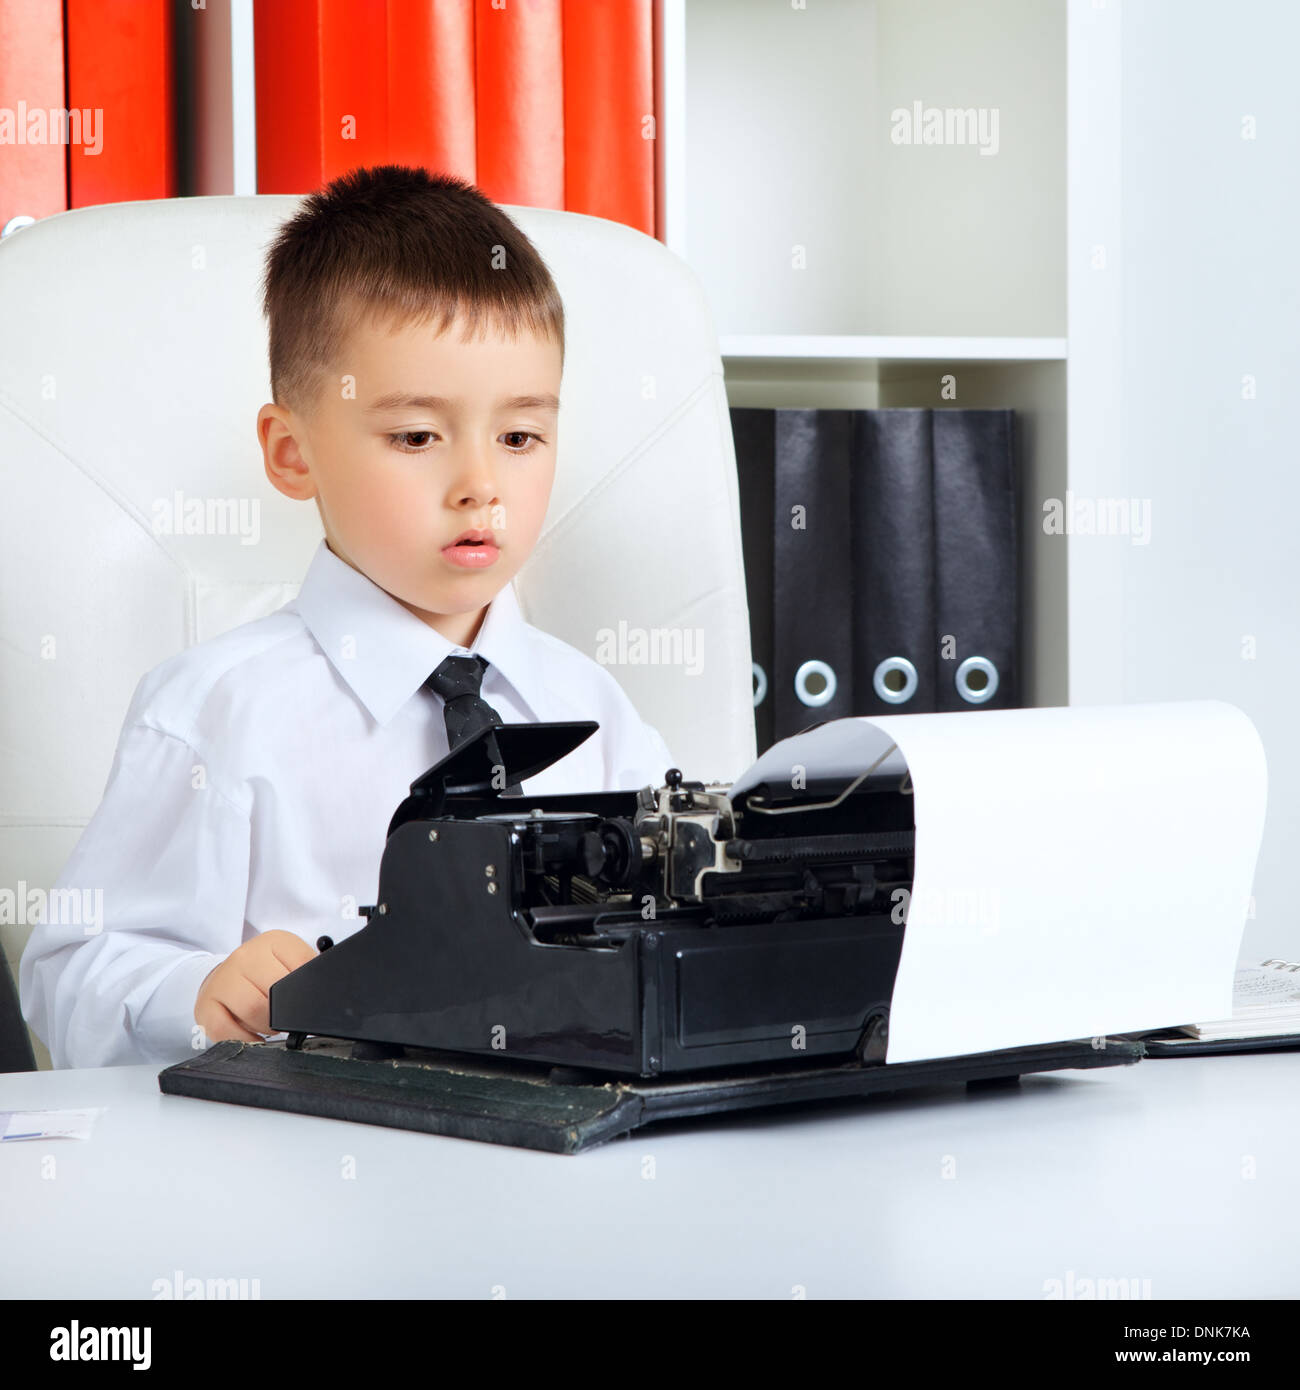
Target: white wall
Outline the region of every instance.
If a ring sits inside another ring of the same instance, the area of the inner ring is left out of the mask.
[[[1151,508],[1148,545],[1120,536],[1074,536],[1069,540],[1070,703],[1220,698],[1241,706],[1257,724],[1268,756],[1270,787],[1265,840],[1256,880],[1256,919],[1247,925],[1244,953],[1300,954],[1300,915],[1290,871],[1300,833],[1300,657],[1295,610],[1300,567],[1295,521],[1300,508],[1300,471],[1289,385],[1300,376],[1300,107],[1295,98],[1294,56],[1300,49],[1300,7],[1291,0],[1107,0],[1070,0],[1069,472],[1076,494],[1132,498]],[[1246,117],[1256,120],[1256,139],[1242,138]]]

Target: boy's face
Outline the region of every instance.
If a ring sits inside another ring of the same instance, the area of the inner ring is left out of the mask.
[[[317,498],[329,548],[455,644],[471,645],[486,607],[520,568],[537,542],[554,480],[558,396],[562,371],[559,345],[524,333],[514,341],[489,328],[481,340],[460,341],[460,322],[438,337],[432,325],[397,327],[362,324],[350,335],[340,361],[309,415],[268,403],[258,415],[258,429],[269,479],[281,492],[298,499]],[[474,554],[448,549],[467,529],[492,532],[497,546]]]

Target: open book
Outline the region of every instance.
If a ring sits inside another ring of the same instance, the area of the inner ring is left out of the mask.
[[[1234,976],[1233,1016],[1228,1019],[1182,1026],[1177,1031],[1200,1040],[1212,1041],[1270,1036],[1300,1031],[1300,963],[1271,958],[1256,966],[1239,969]]]
[[[1215,1050],[1212,1044],[1240,1044],[1263,1040],[1276,1040],[1275,1046],[1300,1045],[1300,962],[1269,958],[1254,966],[1239,968],[1234,975],[1233,1012],[1231,1018],[1185,1025],[1148,1034],[1133,1034],[1152,1049],[1156,1047],[1162,1052]]]

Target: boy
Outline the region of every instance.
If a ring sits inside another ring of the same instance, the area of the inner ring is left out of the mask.
[[[564,336],[563,304],[542,259],[514,222],[471,185],[419,169],[386,166],[356,170],[306,200],[269,249],[264,282],[273,402],[261,407],[256,425],[269,481],[289,498],[315,500],[325,533],[297,597],[273,614],[182,651],[142,677],[131,702],[102,801],[55,885],[103,889],[103,925],[38,924],[20,961],[22,1011],[60,1067],[176,1061],[225,1037],[254,1041],[269,1033],[269,986],[312,956],[320,933],[342,940],[364,924],[356,904],[375,901],[387,823],[412,781],[461,741],[493,722],[596,719],[601,728],[571,754],[523,786],[526,795],[659,785],[673,758],[612,676],[588,656],[523,622],[510,582],[538,540],[553,483]]]

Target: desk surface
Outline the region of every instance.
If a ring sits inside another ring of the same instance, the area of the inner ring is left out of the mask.
[[[1300,1148],[1295,1097],[1300,1053],[1147,1060],[1128,1067],[1032,1075],[1006,1091],[969,1092],[959,1086],[863,1101],[827,1103],[665,1124],[569,1157],[160,1094],[155,1066],[0,1075],[0,1109],[105,1107],[90,1139],[0,1144],[0,1296],[154,1298],[154,1280],[257,1278],[260,1297],[342,1298],[545,1297],[789,1298],[797,1285],[811,1298],[1044,1298],[1049,1279],[1079,1293],[1084,1279],[1150,1281],[1150,1298],[1300,1296],[1300,1206],[1295,1200]]]

